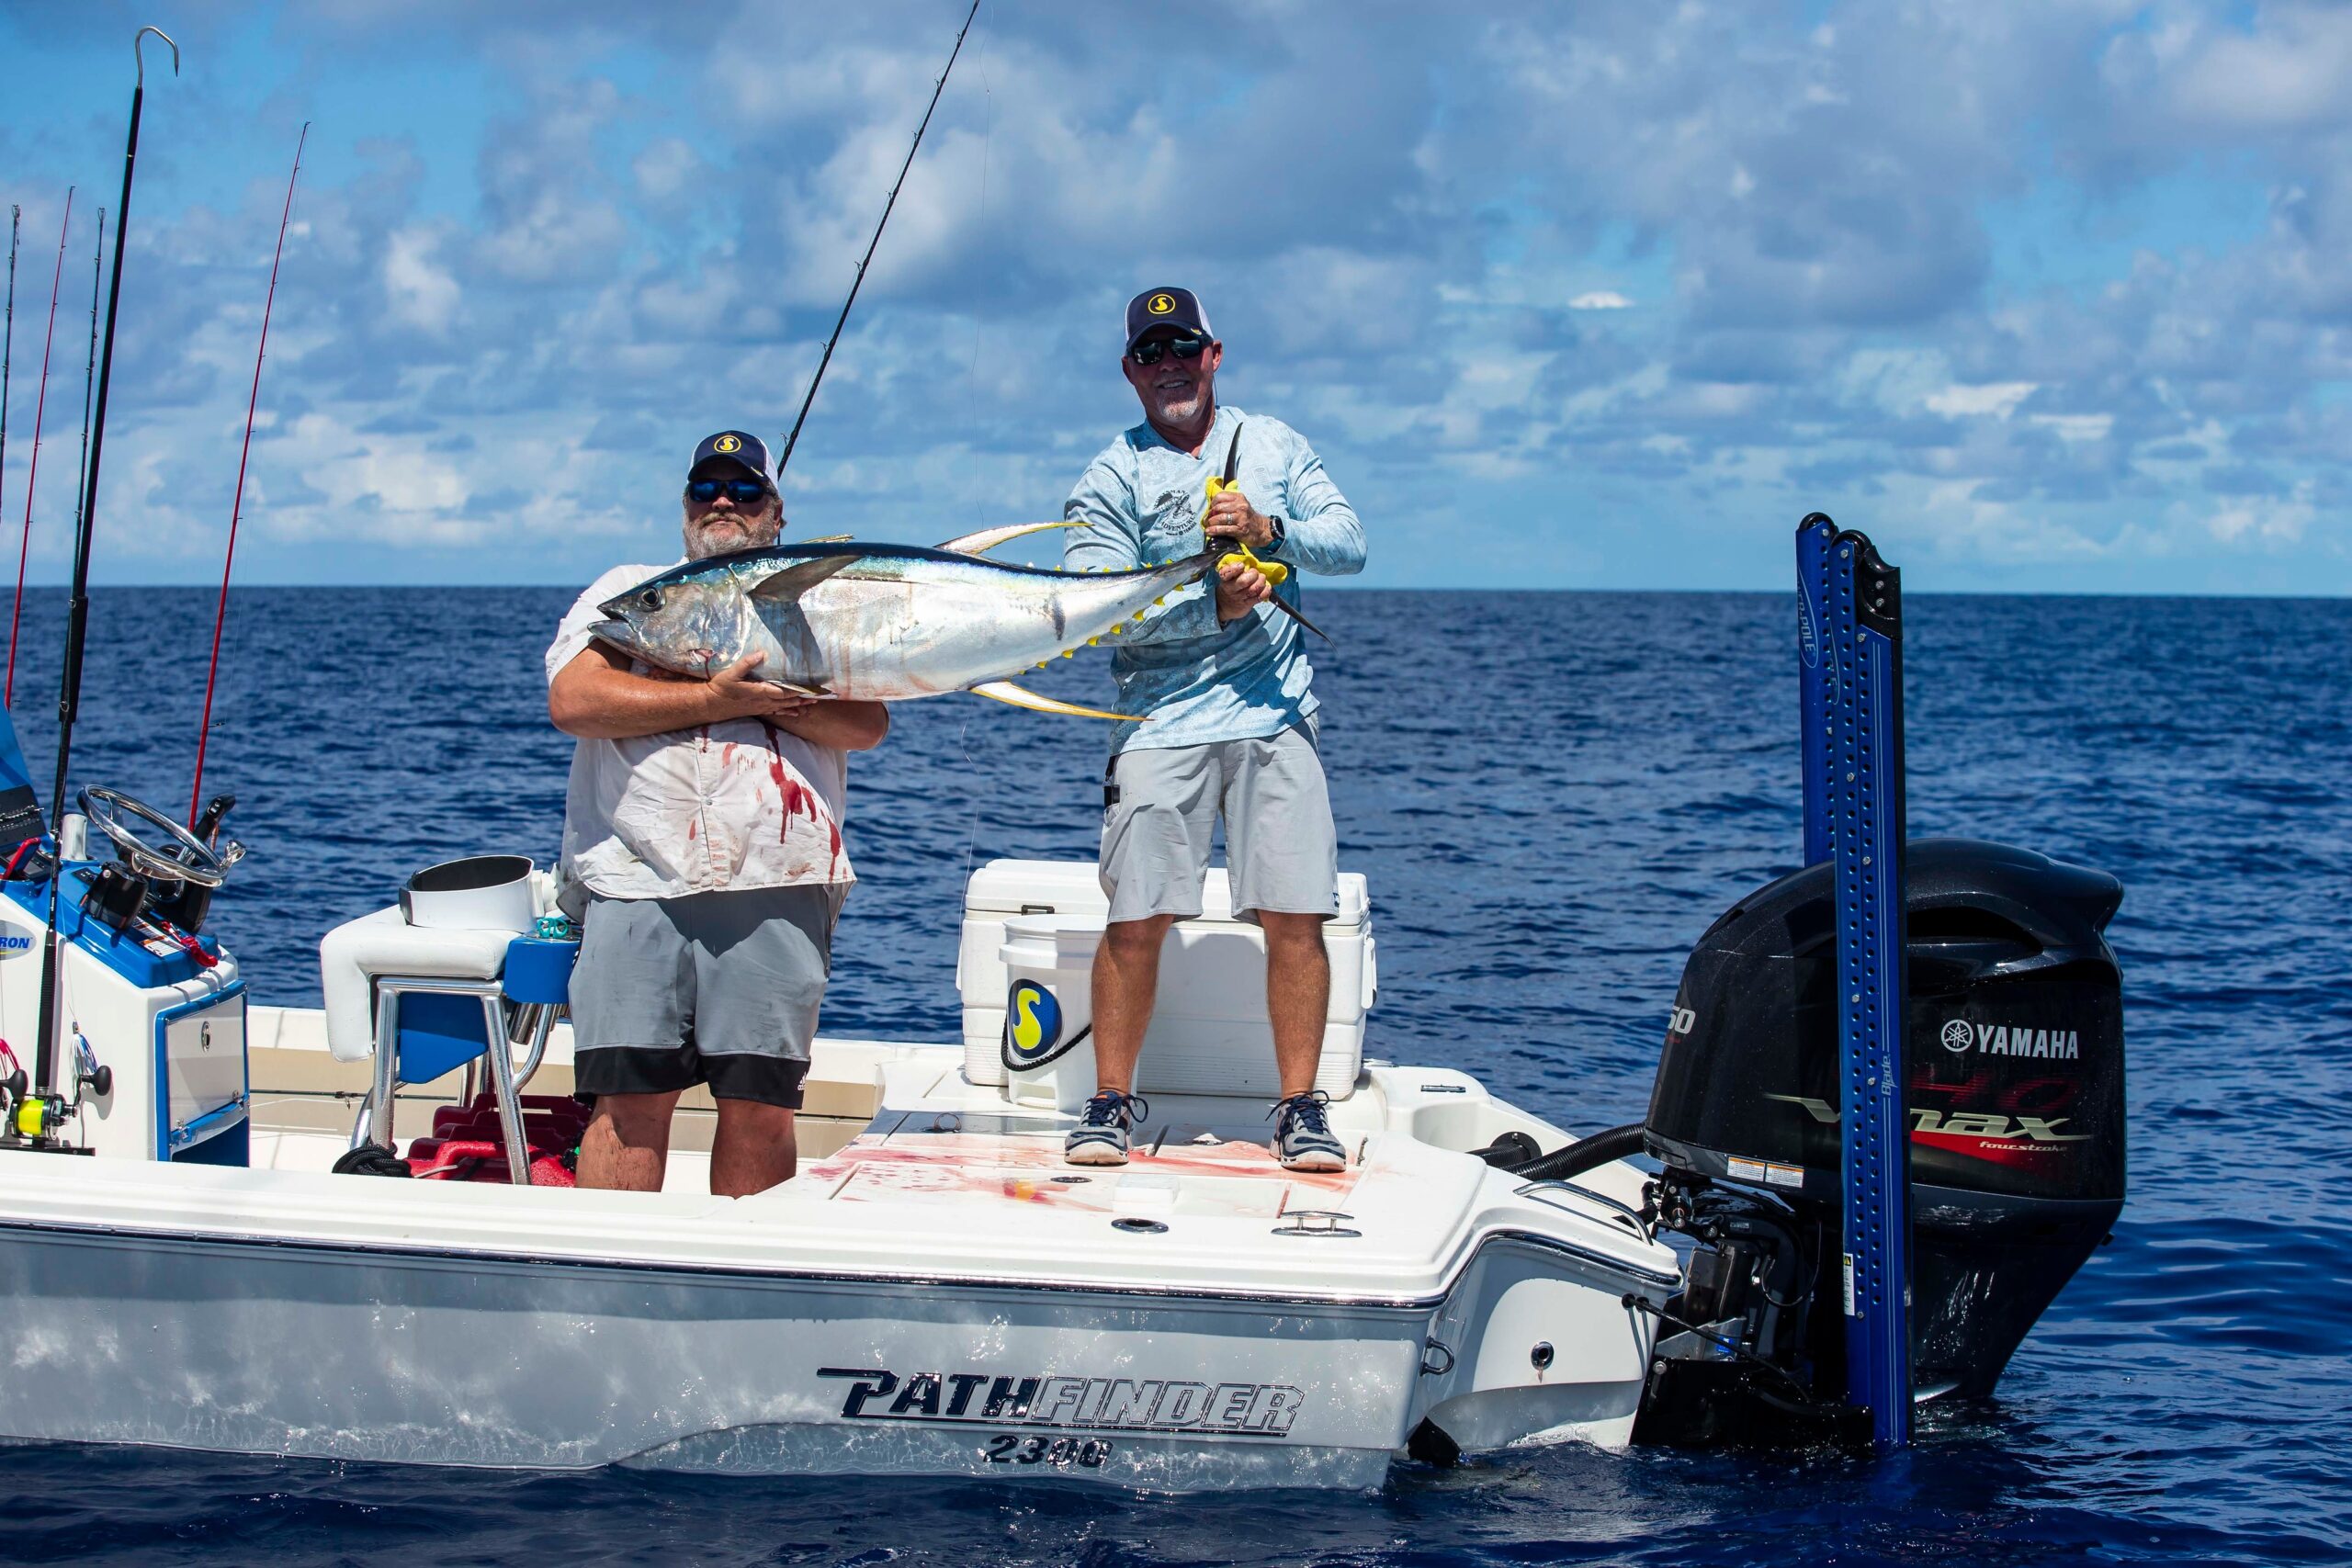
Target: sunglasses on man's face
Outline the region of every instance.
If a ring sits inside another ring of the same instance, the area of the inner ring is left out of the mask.
[[[1162,338],[1148,338],[1134,345],[1129,355],[1137,366],[1148,367],[1157,365],[1171,351],[1178,358],[1188,361],[1198,358],[1209,344],[1211,339],[1199,333],[1186,333]]]
[[[698,505],[710,505],[723,493],[740,506],[751,506],[763,500],[768,492],[764,484],[759,480],[748,479],[706,479],[690,480],[685,488],[686,496]]]

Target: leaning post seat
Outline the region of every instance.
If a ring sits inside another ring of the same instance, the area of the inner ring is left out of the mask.
[[[396,1091],[402,1085],[424,1084],[486,1057],[498,1104],[510,1181],[529,1185],[528,1149],[519,1089],[535,1072],[565,1001],[578,942],[542,939],[513,930],[412,924],[402,908],[392,906],[329,931],[319,946],[329,1052],[339,1061],[374,1060],[374,1080],[354,1127],[352,1147],[369,1142],[394,1147]],[[533,875],[529,908],[552,907],[552,888],[543,876]],[[517,1068],[509,1042],[527,1043],[526,1060]]]

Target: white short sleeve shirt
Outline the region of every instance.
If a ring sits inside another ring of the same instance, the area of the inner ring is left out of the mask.
[[[846,816],[847,755],[753,719],[738,719],[628,739],[579,739],[570,771],[561,859],[564,873],[601,897],[631,899],[666,897],[709,891],[854,882],[842,833]],[[545,658],[548,682],[591,645],[600,604],[669,566],[615,567],[588,587],[565,615]]]

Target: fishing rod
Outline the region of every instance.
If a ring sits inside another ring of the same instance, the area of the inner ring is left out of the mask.
[[[5,328],[0,328],[0,493],[5,493],[5,457],[8,388],[13,343],[13,301],[17,256],[21,206],[12,204]]]
[[[1224,537],[1234,548],[1220,558],[1217,566],[1245,566],[1265,579],[1271,590],[1288,579],[1291,570],[1283,562],[1263,560],[1254,553],[1249,544],[1237,535]],[[1204,493],[1211,503],[1222,491],[1237,489],[1238,447],[1242,426],[1237,423],[1221,476],[1207,479]],[[1266,602],[1325,641],[1333,641],[1294,606],[1272,592]],[[1207,514],[1204,511],[1202,521],[1205,540]],[[1212,584],[1209,596],[1214,603],[1215,589]]]
[[[35,1067],[30,1098],[18,1104],[17,1131],[42,1140],[53,1134],[48,1117],[56,1102],[58,994],[60,976],[58,929],[60,886],[64,877],[62,829],[73,728],[78,707],[88,607],[88,570],[93,537],[131,191],[143,101],[143,38],[152,32],[171,48],[174,76],[179,73],[180,58],[176,42],[160,28],[146,25],[134,37],[135,78],[117,223],[87,467],[84,474],[70,596],[59,712],[59,742],[51,820],[58,833],[59,861],[50,878]]]
[[[825,344],[810,386],[775,468],[779,488],[783,472],[791,456],[820,385],[917,151],[981,1],[974,0],[953,48],[897,179],[890,191],[879,221],[859,266],[834,328]]]
[[[68,236],[74,187],[69,186],[53,279],[37,403],[32,453],[28,469],[22,540],[5,685],[0,687],[0,707],[13,706],[13,679],[33,503],[41,444],[47,378],[62,264]]]
[[[93,258],[93,289],[88,356],[85,360],[85,407],[78,474],[86,469],[89,450],[91,400],[98,334],[98,310],[102,280],[102,266],[106,228],[107,209],[102,207],[97,209],[97,231]],[[75,521],[77,535],[81,525],[85,498],[77,490]]]
[[[303,124],[283,207],[257,350],[227,544],[197,752],[188,823],[193,831],[198,820],[202,777],[238,525],[242,507],[242,497],[257,405],[258,389],[284,241],[309,126],[308,120]]]

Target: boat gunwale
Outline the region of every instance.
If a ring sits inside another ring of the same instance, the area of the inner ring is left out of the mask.
[[[1669,1292],[1680,1287],[1679,1278],[1645,1271],[1543,1233],[1499,1226],[1483,1232],[1447,1275],[1443,1289],[1420,1295],[1386,1297],[1335,1292],[1314,1295],[1198,1286],[1149,1286],[1011,1279],[1000,1275],[820,1269],[526,1253],[488,1248],[379,1243],[184,1229],[166,1229],[0,1216],[0,1238],[16,1233],[100,1243],[154,1243],[188,1247],[243,1247],[274,1251],[334,1253],[468,1265],[497,1264],[527,1269],[559,1269],[693,1276],[787,1284],[888,1285],[933,1289],[978,1287],[1003,1291],[1386,1312],[1429,1312],[1442,1306],[1486,1247],[1498,1242],[1529,1245],[1640,1284]]]

